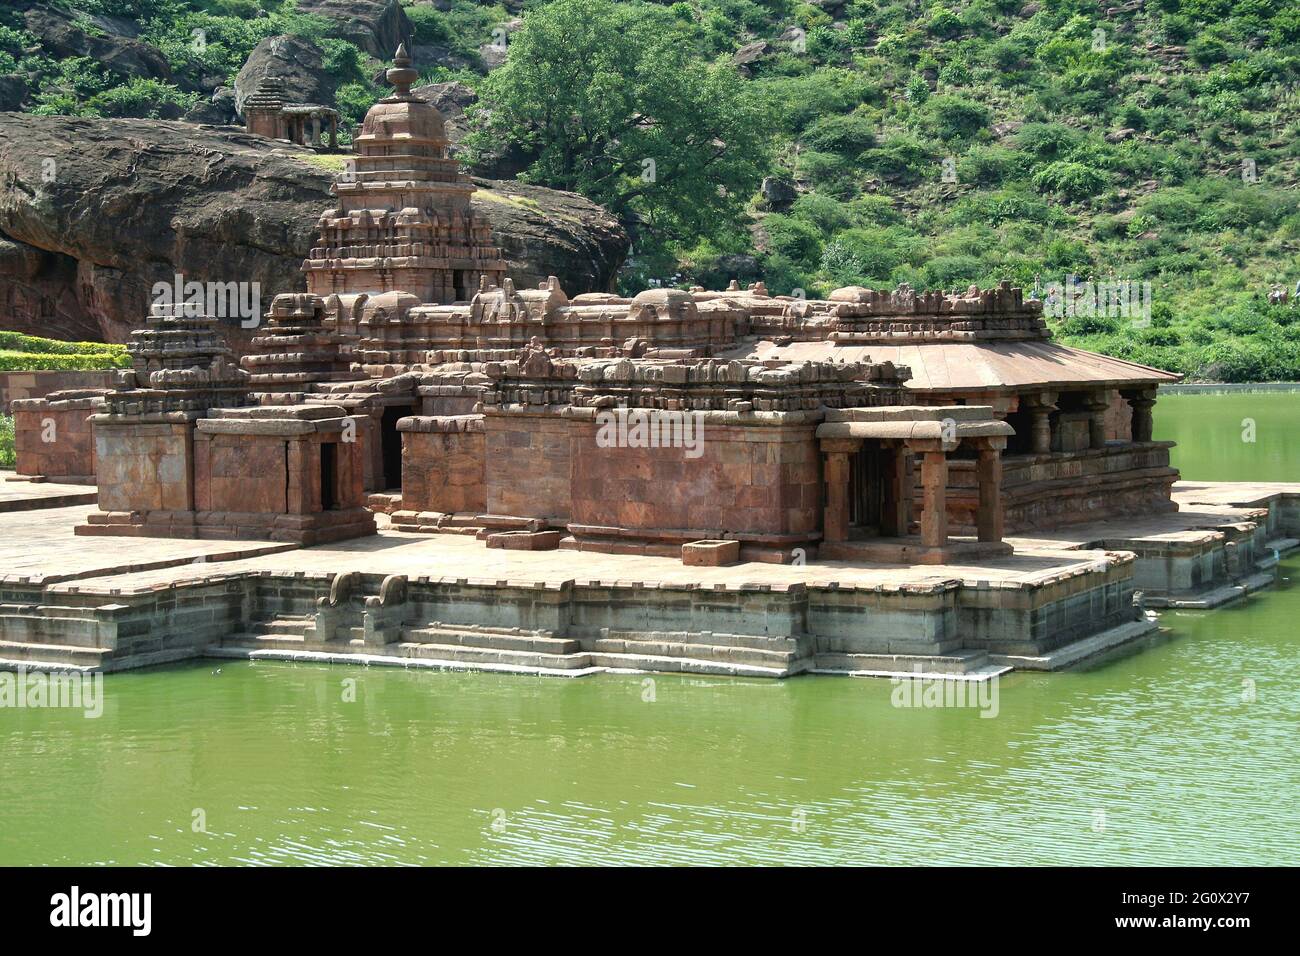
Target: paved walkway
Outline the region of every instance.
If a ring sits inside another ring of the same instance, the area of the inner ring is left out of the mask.
[[[929,586],[947,581],[1035,583],[1107,562],[1106,552],[1083,549],[1088,542],[1137,538],[1169,539],[1204,537],[1204,528],[1231,521],[1237,512],[1218,502],[1178,512],[1078,525],[1011,539],[1018,553],[991,560],[939,566],[869,565],[815,561],[803,566],[752,562],[721,568],[686,567],[674,558],[567,551],[530,552],[489,549],[470,535],[414,535],[383,530],[376,536],[303,549],[286,543],[126,537],[77,537],[72,530],[94,507],[82,505],[0,513],[0,579],[80,589],[134,591],[228,573],[264,571],[323,573],[354,570],[407,576],[557,584],[567,580],[724,586],[809,584],[872,587]],[[1300,494],[1300,484],[1240,484],[1180,483],[1179,494],[1186,502],[1192,498],[1252,500],[1282,491]],[[0,492],[38,494],[37,489],[67,487],[0,482]]]
[[[94,503],[97,499],[97,492],[94,486],[20,480],[13,471],[0,471],[0,512],[5,512],[65,506],[75,504]]]

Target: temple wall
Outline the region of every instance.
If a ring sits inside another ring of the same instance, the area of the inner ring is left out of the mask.
[[[812,425],[744,426],[706,423],[698,426],[699,457],[689,457],[687,448],[598,447],[595,421],[573,422],[573,523],[687,540],[721,534],[763,539],[784,535],[815,535],[819,531],[822,502],[820,457]]]
[[[101,403],[93,399],[79,399],[51,403],[38,400],[19,401],[14,406],[16,467],[17,475],[42,476],[50,480],[77,483],[95,483],[95,443],[88,417],[99,409]]]
[[[195,437],[195,511],[288,513],[287,450],[284,440],[247,435],[199,433]]]
[[[142,422],[137,420],[122,424],[96,422],[94,435],[100,509],[105,512],[188,511],[193,508],[193,422]]]
[[[413,417],[400,420],[397,427],[402,434],[402,509],[416,512],[467,513],[478,514],[486,511],[487,499],[485,481],[485,439],[482,416],[469,417]]]
[[[570,421],[554,415],[540,414],[490,414],[485,416],[486,508],[488,514],[550,519],[553,523],[564,524],[570,520],[571,500],[571,442]]]

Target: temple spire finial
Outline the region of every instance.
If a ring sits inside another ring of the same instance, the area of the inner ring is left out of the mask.
[[[411,86],[418,78],[418,72],[410,67],[411,60],[404,43],[400,43],[393,57],[394,66],[386,71],[386,78],[394,87],[396,97],[411,97]]]

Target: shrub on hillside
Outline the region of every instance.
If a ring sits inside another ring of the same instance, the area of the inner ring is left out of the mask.
[[[1054,193],[1072,201],[1081,201],[1097,195],[1104,190],[1108,182],[1105,173],[1079,162],[1055,161],[1038,170],[1034,175],[1032,180],[1035,188],[1044,193]]]

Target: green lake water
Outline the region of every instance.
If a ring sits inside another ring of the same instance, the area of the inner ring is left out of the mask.
[[[212,661],[106,677],[104,715],[94,720],[68,710],[0,710],[0,863],[110,864],[315,863],[971,863],[1226,864],[1299,862],[1300,590],[1292,586],[1300,560],[1286,561],[1278,588],[1214,613],[1165,613],[1171,635],[1145,650],[1077,673],[1012,675],[999,683],[996,718],[981,717],[979,709],[894,707],[890,681],[806,676],[783,682],[672,676],[605,675],[579,680],[370,668]],[[1157,405],[1159,435],[1187,443],[1178,460],[1191,478],[1300,479],[1295,395],[1175,396]],[[1240,420],[1256,419],[1256,443],[1242,443]]]

